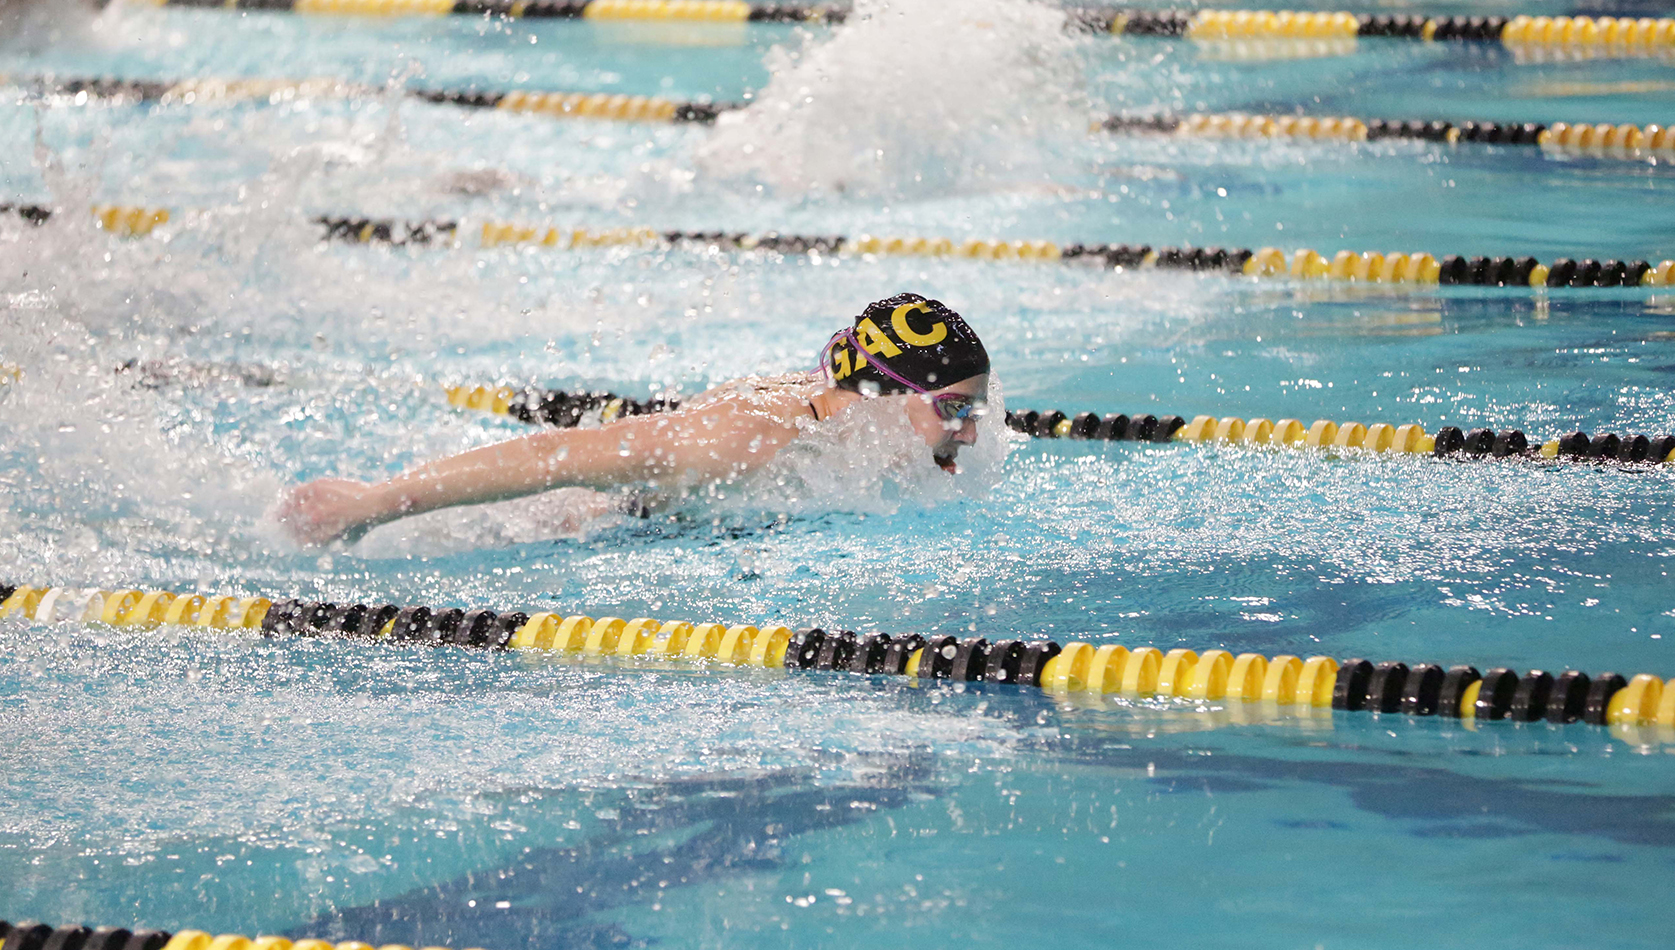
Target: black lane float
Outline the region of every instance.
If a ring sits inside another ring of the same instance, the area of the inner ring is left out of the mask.
[[[1432,436],[1419,425],[1316,420],[1307,425],[1296,419],[1280,419],[1198,416],[1188,421],[1177,415],[1078,412],[1073,416],[1059,410],[1007,411],[1005,420],[1007,427],[1035,438],[1105,441],[1222,443],[1308,449],[1357,449],[1375,453],[1418,454],[1464,459],[1536,458],[1657,465],[1675,461],[1675,434],[1655,435],[1574,432],[1536,443],[1518,429],[1442,427]],[[609,392],[571,392],[557,389],[469,386],[447,387],[448,401],[455,407],[509,416],[527,423],[571,427],[679,408],[678,398],[639,400]]]
[[[0,585],[0,617],[145,628],[167,624],[256,631],[265,636],[328,636],[384,643],[527,651],[560,657],[645,661],[907,676],[919,681],[943,680],[1039,688],[1061,695],[1155,697],[1486,720],[1675,727],[1675,692],[1656,676],[1512,669],[1386,662],[1313,656],[1238,654],[1217,647],[1203,651],[1033,639],[845,630],[612,617],[420,605],[323,603],[305,600],[184,594],[160,590],[100,590]]]

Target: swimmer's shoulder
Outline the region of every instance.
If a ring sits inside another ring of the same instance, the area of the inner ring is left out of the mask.
[[[739,411],[765,413],[779,418],[788,423],[802,417],[812,417],[809,401],[824,385],[817,373],[804,373],[743,377],[712,388],[687,401],[684,407],[699,409],[709,406],[725,405]]]

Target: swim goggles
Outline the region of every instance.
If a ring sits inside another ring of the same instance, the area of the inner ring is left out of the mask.
[[[941,393],[930,397],[933,412],[944,422],[963,422],[967,420],[980,418],[986,411],[986,401],[965,394]],[[858,353],[865,352],[852,327],[835,333],[822,350],[822,370],[830,374],[830,352],[837,343],[846,342]],[[868,354],[868,360],[879,372],[908,389],[922,395],[929,395],[930,391],[896,373],[874,354]]]
[[[969,395],[949,393],[943,393],[931,397],[931,406],[936,415],[944,422],[963,422],[969,419],[981,418],[986,413],[986,403]]]

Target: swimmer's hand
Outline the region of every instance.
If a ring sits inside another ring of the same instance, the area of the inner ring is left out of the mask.
[[[283,495],[276,512],[276,519],[298,543],[307,546],[322,546],[340,538],[351,544],[384,519],[382,494],[375,486],[347,479],[325,478],[294,487]]]

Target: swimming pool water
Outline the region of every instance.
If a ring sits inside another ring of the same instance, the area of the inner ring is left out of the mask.
[[[905,33],[816,30],[794,62],[795,29],[760,25],[726,35],[567,23],[335,19],[122,7],[0,48],[0,71],[14,77],[331,77],[373,85],[554,89],[776,101],[769,66],[823,91],[791,118],[710,130],[469,113],[393,97],[158,107],[36,103],[19,84],[0,110],[0,199],[70,209],[39,229],[0,220],[0,360],[23,374],[0,388],[0,517],[13,581],[144,587],[1000,636],[1633,673],[1672,670],[1670,476],[1663,470],[1014,439],[1005,457],[947,484],[927,466],[881,483],[863,460],[824,458],[828,480],[683,505],[677,516],[562,531],[539,505],[444,513],[381,529],[348,551],[298,552],[264,518],[281,486],[327,473],[365,478],[524,431],[516,422],[449,409],[442,384],[511,382],[647,393],[809,365],[828,332],[867,301],[909,287],[948,301],[982,332],[1010,407],[1519,427],[1537,433],[1671,430],[1672,296],[1654,291],[1389,290],[1042,265],[634,250],[398,249],[318,244],[317,212],[783,232],[903,234],[1638,258],[1672,257],[1668,166],[1540,156],[1535,150],[1388,143],[1295,145],[1088,135],[1083,118],[1116,111],[1273,110],[1404,118],[1667,122],[1666,63],[1639,61],[1522,65],[1495,51],[1365,40],[1354,56],[1274,63],[1214,63],[1184,43],[1062,39],[1030,9],[996,1],[956,9],[898,3]],[[1675,857],[1669,748],[1660,734],[1364,714],[1265,717],[1238,704],[1058,701],[1039,693],[846,676],[584,665],[456,650],[20,623],[0,620],[0,916],[465,947],[1001,946],[1662,947],[1671,922],[1661,887]],[[124,242],[95,231],[76,208],[115,201],[177,210],[156,238]],[[926,23],[951,31],[915,65],[885,54],[921,45]],[[161,361],[173,378],[137,387],[126,360]]]

